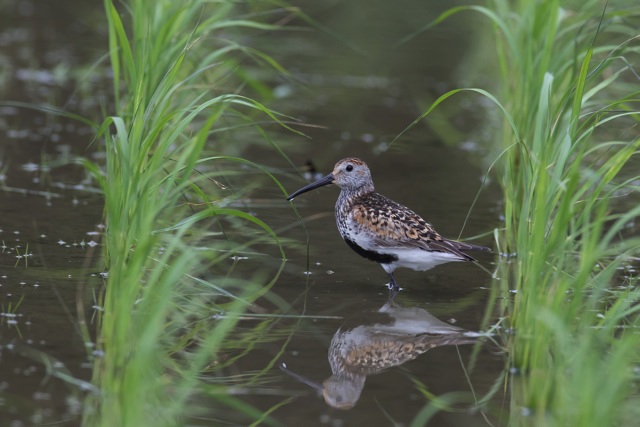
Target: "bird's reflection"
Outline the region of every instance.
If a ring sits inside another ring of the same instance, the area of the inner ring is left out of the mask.
[[[436,347],[447,345],[467,344],[475,342],[481,334],[468,331],[441,321],[423,309],[414,307],[410,308],[401,307],[390,299],[383,307],[376,311],[366,313],[366,319],[352,319],[341,326],[332,338],[328,353],[328,359],[333,374],[320,385],[290,371],[284,364],[280,367],[290,375],[321,392],[327,404],[337,409],[349,409],[355,406],[361,395],[367,376],[379,373],[386,369],[403,364]]]

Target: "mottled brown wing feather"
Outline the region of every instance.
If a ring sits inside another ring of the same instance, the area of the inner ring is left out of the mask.
[[[467,244],[445,239],[436,232],[431,225],[410,209],[377,193],[369,193],[365,197],[367,201],[355,199],[353,203],[353,218],[358,224],[375,232],[379,237],[375,242],[376,246],[387,247],[404,247],[409,246],[424,249],[430,251],[437,251],[455,254],[467,260],[474,260],[461,250],[489,250],[480,246]]]
[[[462,334],[441,335],[435,334],[422,334],[418,335],[404,335],[396,336],[382,335],[378,337],[371,336],[366,345],[355,346],[346,353],[341,365],[343,369],[360,372],[367,375],[379,372],[390,367],[400,365],[416,358],[429,350],[439,346],[467,344],[476,342],[477,338],[467,337]]]

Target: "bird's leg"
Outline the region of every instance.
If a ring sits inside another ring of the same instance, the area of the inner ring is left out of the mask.
[[[389,287],[389,294],[387,304],[390,306],[396,305],[394,303],[395,296],[396,297],[400,290],[399,288],[394,288],[390,286]]]
[[[396,293],[400,291],[400,288],[397,282],[396,281],[392,271],[390,272],[388,272],[391,282],[387,285],[391,292],[392,291],[396,292]]]

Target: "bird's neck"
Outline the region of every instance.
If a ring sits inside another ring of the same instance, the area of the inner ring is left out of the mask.
[[[340,210],[349,210],[352,205],[360,198],[374,192],[373,184],[369,186],[365,186],[354,189],[348,188],[342,188],[336,203],[336,213]]]

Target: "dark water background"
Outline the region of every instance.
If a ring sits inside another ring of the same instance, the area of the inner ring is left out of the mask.
[[[449,120],[422,122],[389,148],[388,144],[440,94],[483,76],[470,68],[470,60],[477,55],[478,21],[462,15],[398,47],[396,42],[436,17],[446,7],[441,2],[309,1],[295,4],[323,25],[322,29],[251,36],[241,42],[268,52],[292,73],[292,78],[270,80],[276,95],[269,106],[319,127],[304,128],[310,139],[274,131],[274,138],[299,166],[311,159],[321,173],[328,173],[339,158],[358,155],[370,165],[377,190],[423,215],[444,237],[462,238],[488,232],[499,224],[499,192],[490,183],[484,188],[461,236],[464,220],[482,183],[489,127],[485,123],[488,113],[480,100],[467,96],[454,97],[438,110]],[[95,304],[91,291],[102,280],[91,273],[99,271],[102,200],[84,170],[68,161],[78,155],[100,161],[89,128],[65,119],[7,105],[0,107],[0,243],[0,393],[0,425],[39,425],[67,420],[66,425],[77,425],[83,393],[56,377],[68,374],[85,381],[91,376],[87,355],[94,350],[82,340],[77,323],[79,306],[90,314]],[[326,188],[295,199],[310,237],[309,270],[303,244],[307,235],[281,194],[273,186],[254,192],[251,198],[269,202],[255,205],[253,213],[288,239],[301,243],[287,251],[288,262],[273,291],[285,301],[293,302],[289,314],[303,313],[311,317],[281,322],[286,333],[268,338],[229,370],[229,374],[260,371],[277,356],[293,371],[319,382],[331,376],[327,352],[335,332],[382,321],[378,311],[387,300],[385,271],[351,252],[338,235],[332,213],[338,189]],[[110,89],[107,64],[88,69],[108,49],[101,2],[6,0],[0,8],[0,88],[2,100],[52,105],[76,112],[91,111],[104,104]],[[297,398],[273,413],[273,417],[286,426],[359,426],[408,425],[428,401],[417,391],[412,378],[422,382],[433,395],[461,391],[483,396],[500,376],[504,363],[498,348],[489,342],[479,347],[475,367],[467,379],[461,365],[467,365],[474,347],[469,345],[437,347],[402,365],[368,377],[358,404],[348,412],[330,408],[314,391],[274,367],[267,386],[237,392],[244,400],[265,411],[288,395]],[[437,318],[473,332],[480,328],[491,280],[488,274],[471,264],[448,264],[427,272],[397,271],[397,279],[405,289],[396,301],[403,313],[429,312]],[[246,158],[283,170],[282,181],[290,192],[305,184],[273,150],[252,146],[243,153]],[[461,409],[436,416],[431,425],[446,426],[487,425],[482,415]],[[226,410],[192,420],[201,425],[243,425],[247,420]],[[507,398],[499,394],[487,416],[496,424],[506,419]],[[482,255],[479,260],[491,270],[493,255]],[[251,324],[251,319],[240,324],[239,333]],[[490,236],[478,241],[491,246]]]

